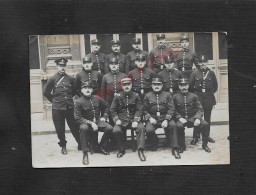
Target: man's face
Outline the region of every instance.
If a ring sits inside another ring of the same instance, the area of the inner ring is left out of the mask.
[[[92,50],[96,52],[98,52],[100,50],[101,46],[100,44],[95,43],[91,45]]]
[[[112,45],[112,51],[115,53],[119,53],[120,51],[121,46],[118,44],[114,44],[116,45]]]
[[[110,63],[109,66],[112,71],[114,71],[118,70],[119,66],[119,64],[117,63]]]
[[[136,60],[135,63],[136,64],[138,68],[142,68],[146,65],[146,61],[144,60]]]
[[[163,84],[161,83],[152,83],[152,86],[151,84],[153,91],[158,92],[162,90]]]
[[[93,91],[94,90],[90,87],[83,87],[81,90],[81,91],[83,95],[88,97],[91,96],[91,95]]]
[[[131,91],[132,87],[132,83],[126,83],[122,84],[122,89],[126,92],[127,92]]]
[[[141,49],[141,45],[137,43],[133,43],[135,44],[132,44],[132,47],[136,50],[140,50]]]
[[[189,84],[179,84],[179,88],[182,93],[187,93],[188,92]]]
[[[165,39],[159,39],[161,40],[157,40],[158,47],[159,46],[163,46],[165,41]]]
[[[182,48],[187,49],[189,47],[189,43],[188,40],[182,40],[181,45]]]
[[[174,65],[174,62],[168,62],[166,63],[165,64],[165,65],[167,69],[171,69]]]
[[[65,73],[66,69],[66,66],[60,65],[57,66],[58,72],[63,73]]]
[[[207,67],[206,62],[202,62],[204,63],[198,63],[198,65],[199,65],[201,69],[205,70]]]
[[[83,68],[86,70],[91,70],[93,63],[91,62],[84,62],[83,64]]]

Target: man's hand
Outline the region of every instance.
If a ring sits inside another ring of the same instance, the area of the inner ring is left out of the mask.
[[[166,128],[168,125],[168,121],[166,120],[164,120],[161,125],[163,127],[161,128]]]
[[[103,116],[102,118],[101,116],[100,121],[104,121],[105,123],[106,120]]]
[[[116,125],[121,125],[121,121],[119,120],[117,120],[116,123]]]
[[[156,124],[157,123],[155,119],[151,117],[149,120],[151,124]]]
[[[180,118],[179,121],[183,124],[187,123],[187,120],[183,118]]]
[[[134,121],[132,124],[132,128],[136,128],[138,126],[138,122]]]
[[[200,125],[200,121],[201,120],[197,119],[194,121],[194,126],[199,126]]]
[[[91,124],[93,131],[97,131],[98,130],[98,126],[93,122]]]

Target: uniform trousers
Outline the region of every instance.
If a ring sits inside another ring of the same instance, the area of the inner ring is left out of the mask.
[[[188,122],[184,124],[179,121],[176,122],[176,125],[178,129],[178,134],[179,142],[178,140],[179,146],[179,147],[184,148],[186,148],[185,141],[185,127],[189,127],[188,128],[194,127],[194,128],[196,132],[200,132],[202,134],[202,138],[203,144],[207,145],[208,141],[208,137],[209,135],[208,131],[209,125],[205,120],[201,119],[201,122],[199,126],[194,126],[194,121],[188,121]]]
[[[53,121],[59,140],[58,145],[59,143],[60,147],[66,146],[67,141],[65,139],[65,118],[67,121],[67,123],[71,131],[71,132],[78,144],[80,144],[79,133],[79,129],[74,117],[74,110],[72,107],[71,109],[63,110],[58,110],[52,109],[52,115]]]
[[[123,135],[126,135],[126,131],[127,129],[131,129],[131,123],[127,125],[129,126],[124,127],[120,125],[115,125],[113,129],[113,134],[116,140],[119,151],[125,150],[124,149],[125,137],[127,137]],[[137,127],[135,129],[137,135],[136,136],[137,145],[138,149],[144,149],[145,143],[145,128],[142,122],[139,122]]]
[[[111,125],[107,124],[107,126],[103,128],[98,128],[98,131],[93,131],[92,127],[89,125],[85,124],[81,124],[80,127],[80,134],[81,148],[83,152],[87,152],[90,151],[89,147],[89,143],[94,142],[94,138],[93,135],[99,131],[104,132],[104,133],[101,140],[100,144],[104,149],[108,145],[111,134],[112,134],[113,128]]]
[[[178,133],[175,122],[176,121],[172,120],[168,122],[168,124],[167,128],[164,128],[167,140],[169,140],[171,143],[171,147],[173,148],[177,148],[178,146]],[[150,143],[153,147],[158,145],[159,140],[155,132],[155,131],[157,128],[161,128],[161,123],[163,122],[158,123],[154,125],[149,122],[151,121],[147,121],[146,123],[146,127],[147,139],[148,139]]]

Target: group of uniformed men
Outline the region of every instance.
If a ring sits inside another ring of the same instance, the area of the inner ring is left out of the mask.
[[[180,154],[186,149],[184,127],[194,127],[192,145],[196,145],[202,133],[202,148],[207,152],[212,152],[206,143],[215,141],[209,136],[210,132],[211,112],[213,107],[216,103],[214,95],[218,86],[215,73],[207,67],[207,60],[204,55],[197,57],[196,53],[189,50],[189,38],[183,35],[180,40],[182,50],[174,51],[166,46],[164,33],[156,36],[158,45],[148,54],[140,48],[141,39],[134,38],[132,44],[134,50],[125,55],[120,52],[121,44],[119,40],[111,40],[113,52],[107,55],[100,53],[101,43],[97,38],[91,41],[92,52],[83,59],[83,69],[74,79],[65,72],[68,59],[56,59],[58,72],[49,79],[44,89],[44,95],[52,104],[52,114],[53,120],[59,140],[62,154],[67,154],[65,135],[65,118],[78,145],[78,149],[83,151],[82,164],[89,164],[88,153],[100,152],[109,156],[109,143],[115,143],[119,151],[116,157],[121,158],[125,153],[126,129],[135,130],[139,157],[142,162],[146,160],[144,152],[146,134],[152,150],[157,151],[159,140],[155,132],[157,128],[163,128],[168,142],[172,150],[172,154],[177,159],[181,158]],[[101,140],[98,145],[98,131],[104,132]]]

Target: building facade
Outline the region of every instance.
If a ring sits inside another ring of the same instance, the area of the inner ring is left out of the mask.
[[[114,39],[119,39],[121,42],[121,53],[126,54],[132,50],[131,40],[136,37],[142,39],[142,49],[149,52],[156,46],[156,33],[130,33],[128,34],[109,34],[73,35],[48,35],[30,36],[29,44],[30,44],[29,56],[30,64],[30,83],[31,105],[31,113],[43,113],[43,119],[51,119],[51,103],[44,97],[42,93],[44,86],[49,78],[56,73],[56,65],[53,61],[60,57],[68,59],[67,68],[67,73],[75,77],[77,73],[81,71],[82,67],[82,58],[91,52],[90,44],[90,40],[96,38],[100,39],[102,43],[101,52],[107,54],[111,53],[111,48],[110,41]],[[216,32],[210,32],[208,33],[186,33],[189,37],[190,41],[190,49],[194,50],[198,55],[203,54],[207,56],[209,60],[209,65],[215,73],[219,84],[219,88],[216,94],[217,103],[228,103],[228,84],[227,39],[226,33]],[[165,33],[167,45],[175,50],[179,50],[180,48],[179,39],[184,33]]]

